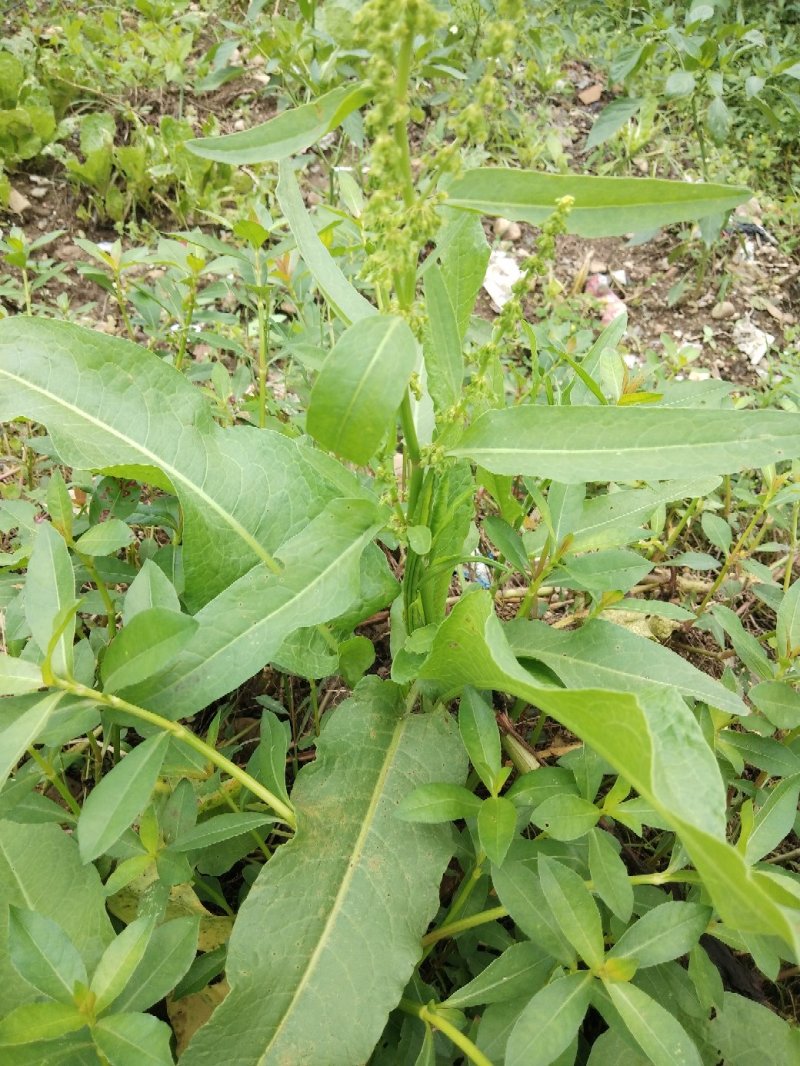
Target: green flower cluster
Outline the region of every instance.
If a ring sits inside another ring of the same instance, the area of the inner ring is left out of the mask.
[[[425,195],[419,195],[415,185],[422,169],[430,167],[430,160],[421,160],[416,168],[412,164],[408,133],[412,115],[410,101],[412,60],[417,46],[435,35],[443,19],[428,0],[369,0],[355,18],[358,40],[370,53],[365,77],[373,92],[373,102],[364,122],[371,141],[367,187],[369,195],[362,218],[368,260],[364,273],[376,286],[379,302],[386,302],[388,291],[395,290],[400,312],[408,312],[414,302],[416,265],[419,251],[434,236],[439,224],[436,208],[442,197],[430,185]]]

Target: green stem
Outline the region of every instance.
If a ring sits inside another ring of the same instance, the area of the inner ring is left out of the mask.
[[[136,342],[136,337],[128,313],[126,303],[126,295],[121,273],[116,273],[114,277],[114,292],[118,307],[127,333],[130,340]]]
[[[74,543],[70,539],[70,544],[80,562],[85,568],[100,594],[106,611],[107,627],[109,638],[113,639],[116,633],[116,610],[107,586],[100,576],[92,559],[76,550]]]
[[[463,918],[433,930],[424,936],[421,942],[424,947],[437,942],[457,935],[463,932],[500,919],[508,916],[508,910],[501,905]]]
[[[691,501],[686,508],[682,517],[676,525],[670,532],[663,546],[654,553],[650,560],[654,562],[666,556],[689,521],[696,511],[700,501],[697,497]]]
[[[466,905],[473,891],[483,875],[483,867],[486,857],[485,852],[480,851],[476,857],[475,863],[468,876],[463,879],[440,928],[447,928],[453,926]],[[436,942],[435,940],[430,940],[427,945],[422,959],[427,957]]]
[[[192,323],[197,293],[197,275],[193,274],[190,280],[190,288],[185,307],[184,318],[179,342],[179,346],[174,365],[176,370],[181,370],[184,362],[188,342],[188,338]]]
[[[705,182],[709,182],[709,176],[707,162],[705,141],[697,109],[696,97],[692,94],[691,102],[693,122],[695,132],[700,150],[703,177]]]
[[[56,790],[64,801],[72,813],[77,817],[81,814],[81,810],[79,805],[65,784],[52,766],[48,765],[34,747],[30,746],[27,750],[29,755],[37,764],[46,778]]]
[[[766,491],[764,498],[745,529],[728,555],[711,587],[695,612],[697,618],[704,612],[728,574],[731,568],[743,552],[757,524],[765,513],[772,499],[782,485],[782,478],[775,478]]]
[[[248,773],[198,737],[178,722],[172,721],[114,695],[99,692],[78,682],[52,676],[44,679],[46,683],[77,696],[91,700],[126,715],[148,723],[170,734],[204,756],[208,761],[234,778],[274,811],[291,829],[296,829],[296,818],[292,809]]]
[[[450,1040],[476,1066],[493,1066],[492,1062],[484,1055],[470,1039],[437,1012],[436,1008],[417,1003],[404,997],[398,1005],[400,1010],[407,1014],[416,1017],[431,1027],[438,1030]]]
[[[784,594],[788,590],[792,580],[794,563],[797,552],[798,540],[798,519],[800,515],[800,500],[793,505],[790,527],[790,548],[786,563],[786,568],[784,572],[783,583]]]
[[[27,270],[23,267],[21,270],[22,276],[26,314],[28,317],[32,316],[32,304],[30,283]]]

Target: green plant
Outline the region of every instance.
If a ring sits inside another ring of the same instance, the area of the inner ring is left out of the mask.
[[[778,44],[769,44],[760,26],[746,20],[739,6],[726,1],[713,3],[694,2],[685,6],[644,4],[628,10],[630,36],[616,50],[608,68],[611,82],[623,84],[629,93],[611,102],[597,118],[586,145],[596,148],[615,135],[635,115],[653,106],[655,97],[672,109],[687,109],[705,180],[709,178],[708,140],[718,147],[726,145],[749,110],[776,130],[782,125],[779,113],[795,127],[800,116],[798,94],[792,90],[793,80],[800,76],[800,65],[795,54],[786,55],[784,49],[793,45],[791,37]],[[647,87],[642,95],[630,95],[630,85],[641,83],[647,71],[656,68],[666,75],[655,91]]]
[[[189,144],[203,158],[278,163],[280,221],[262,215],[239,226],[240,249],[194,232],[146,257],[168,271],[160,289],[133,279],[145,257],[83,244],[121,308],[151,298],[178,327],[174,366],[140,346],[65,323],[24,316],[0,322],[0,416],[43,424],[49,476],[32,512],[12,507],[3,520],[24,528],[7,582],[0,727],[3,897],[9,907],[0,1061],[170,1063],[169,1029],[146,1010],[160,997],[201,991],[224,969],[231,990],[180,1058],[188,1066],[237,1058],[238,1062],[564,1064],[588,1055],[590,1007],[607,1025],[590,1050],[595,1063],[636,1056],[663,1066],[734,1058],[742,1027],[792,1062],[799,1034],[767,1009],[726,992],[702,937],[752,956],[766,974],[798,959],[798,879],[777,850],[793,828],[800,778],[796,684],[800,637],[800,583],[796,578],[800,417],[794,411],[734,410],[725,391],[679,387],[643,394],[621,376],[618,320],[579,352],[551,329],[544,354],[522,311],[535,279],[547,276],[559,232],[608,236],[728,211],[749,195],[737,187],[459,167],[459,150],[481,131],[481,110],[465,117],[450,144],[413,166],[409,136],[416,53],[437,39],[438,19],[428,3],[371,1],[358,17],[366,77],[245,133]],[[233,426],[183,372],[206,267],[237,274],[254,323],[252,426]],[[320,228],[301,197],[298,155],[368,103],[369,175],[362,201],[350,186],[334,226],[358,244],[359,278],[344,270],[326,212]],[[299,329],[319,327],[308,404],[296,419],[270,421],[268,368],[277,282],[301,304]],[[481,214],[538,224],[542,233],[511,299],[490,328],[472,319],[489,252]],[[628,625],[611,624],[615,608],[710,636],[735,667],[716,680]],[[257,737],[245,741],[233,694],[269,665],[304,681],[301,708],[287,680],[282,701],[262,693]],[[684,585],[679,602],[661,599],[680,532],[690,531],[718,569],[714,580]],[[754,577],[771,627],[759,642],[724,601]],[[391,647],[382,676],[367,676],[377,652],[362,623],[388,611]],[[553,722],[577,739],[555,767],[540,764]],[[325,712],[317,681],[339,675],[355,687],[348,700]],[[489,589],[452,589],[453,573],[479,562],[490,570]],[[82,805],[69,788],[78,761],[93,784]],[[564,620],[549,625],[538,616],[558,592]],[[314,763],[296,773],[304,742],[317,748]],[[759,561],[771,538],[781,573]],[[500,91],[486,79],[483,101]]]

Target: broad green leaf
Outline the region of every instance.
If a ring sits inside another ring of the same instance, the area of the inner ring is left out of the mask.
[[[146,559],[137,575],[128,588],[125,595],[122,614],[123,625],[127,626],[134,616],[150,608],[157,607],[179,612],[180,604],[177,592],[162,569],[151,560]]]
[[[749,198],[750,190],[740,187],[650,179],[601,177],[566,174],[560,175],[521,170],[486,167],[468,171],[448,187],[448,206],[539,225],[552,214],[559,199],[570,195],[575,201],[566,221],[567,231],[585,237],[619,236],[631,231],[640,232],[732,209]]]
[[[106,912],[102,883],[94,866],[83,866],[74,840],[58,826],[50,824],[29,825],[3,821],[0,825],[0,1017],[36,997],[36,991],[21,979],[12,965],[7,943],[8,929],[7,915],[9,905],[29,910],[33,907],[41,917],[54,919],[79,952],[87,970],[91,972],[114,933]]]
[[[501,517],[492,515],[483,520],[483,528],[508,563],[516,567],[523,574],[527,573],[530,568],[529,559],[521,535],[506,521]]]
[[[8,941],[11,960],[19,975],[41,993],[47,997],[67,1003],[72,1003],[76,982],[87,983],[88,979],[86,968],[81,956],[64,931],[54,920],[36,912],[11,906],[9,910],[9,922]]]
[[[328,356],[312,389],[306,420],[307,431],[324,447],[356,463],[364,464],[374,455],[389,430],[394,427],[396,415],[417,360],[417,344],[409,327],[402,318],[386,315],[373,315],[356,322],[342,334]]]
[[[220,814],[196,825],[172,844],[173,850],[182,852],[200,850],[217,844],[270,823],[273,819],[271,815],[254,812]]]
[[[491,797],[484,800],[480,805],[477,818],[477,825],[479,840],[482,848],[491,863],[496,866],[501,866],[515,835],[517,813],[514,804],[504,797]]]
[[[439,782],[435,782],[420,786],[407,796],[398,807],[396,816],[404,821],[434,824],[477,816],[483,801],[461,785]]]
[[[713,1008],[718,1011],[723,1010],[724,996],[724,988],[721,974],[702,945],[698,944],[689,953],[688,973],[703,1008],[709,1011]]]
[[[671,901],[650,910],[625,930],[609,954],[609,958],[631,958],[636,960],[639,970],[686,955],[697,943],[701,935],[705,932],[711,917],[711,908],[692,903]]]
[[[580,875],[566,865],[541,854],[538,860],[538,869],[544,896],[564,936],[575,949],[581,959],[592,969],[598,969],[604,956],[603,930],[600,912],[591,894]]]
[[[797,579],[785,593],[777,614],[776,640],[778,656],[782,658],[800,654],[800,579]]]
[[[711,512],[704,511],[701,517],[701,524],[704,532],[710,543],[719,549],[726,555],[730,549],[733,535],[730,525],[724,518]]]
[[[88,529],[75,543],[75,548],[80,554],[91,556],[108,556],[129,545],[133,539],[133,531],[126,523],[116,518],[111,518]]]
[[[44,687],[40,667],[35,663],[15,657],[0,652],[0,696],[15,696],[33,692]]]
[[[125,691],[126,699],[175,719],[192,714],[249,679],[277,655],[288,636],[300,629],[328,621],[349,610],[358,599],[361,586],[360,562],[364,550],[381,525],[381,516],[373,504],[363,500],[335,500],[302,531],[285,543],[275,557],[282,568],[277,576],[263,567],[255,567],[194,615],[199,627],[189,644],[163,673]]]
[[[749,690],[748,697],[752,702],[775,727],[782,729],[793,729],[800,725],[800,694],[790,683],[774,681],[763,681]]]
[[[288,722],[283,722],[271,711],[263,710],[261,715],[260,732],[260,741],[249,768],[258,780],[281,798],[288,802],[289,798],[286,786],[286,757],[291,740],[291,732]]]
[[[63,477],[59,469],[55,468],[51,475],[47,491],[47,510],[54,527],[68,539],[72,537],[73,521],[73,502],[66,487]]]
[[[464,370],[462,343],[456,312],[439,266],[434,263],[426,272],[424,278],[426,308],[428,316],[428,329],[423,347],[428,380],[428,388],[435,407],[440,411],[445,411],[456,404],[461,398]]]
[[[113,845],[141,812],[149,800],[158,777],[169,741],[169,733],[159,733],[146,740],[131,751],[112,769],[88,795],[78,821],[77,835],[82,861],[89,862],[101,855]]]
[[[627,480],[660,480],[730,473],[800,456],[800,415],[777,411],[704,411],[701,417],[692,409],[592,407],[557,407],[538,405],[523,405],[484,413],[468,429],[450,454],[470,459],[494,473],[547,477],[564,482]]]
[[[755,1062],[761,1066],[787,1066],[800,1060],[800,1030],[792,1026],[766,1006],[731,992],[725,992],[723,1010],[710,1023],[711,1041],[724,1059],[725,1066],[752,1066]]]
[[[629,694],[587,688],[578,691],[541,688],[516,660],[494,613],[490,594],[478,591],[462,598],[439,629],[430,654],[420,669],[420,677],[435,679],[457,691],[467,683],[483,689],[493,688],[529,700],[585,740],[658,810],[668,810],[672,816],[693,820],[706,831],[725,838],[725,795],[716,760],[687,705],[674,693],[651,690],[641,702]]]
[[[687,705],[674,693],[645,692],[636,696],[599,690],[565,691],[541,688],[512,655],[488,593],[477,592],[462,598],[439,629],[430,654],[419,670],[420,677],[438,680],[448,691],[458,692],[466,683],[480,689],[494,688],[522,698],[548,713],[589,744],[623,776],[666,825],[677,831],[724,921],[744,931],[774,934],[785,940],[794,954],[800,955],[797,902],[777,880],[747,866],[743,857],[725,839],[725,795],[717,763]]]
[[[586,150],[588,151],[604,143],[610,139],[638,112],[642,105],[644,99],[637,97],[624,97],[613,101],[605,107],[595,120],[586,142]]]
[[[575,952],[563,935],[546,901],[539,878],[526,864],[514,857],[514,849],[502,867],[493,867],[492,872],[492,883],[498,897],[515,923],[531,941],[555,959],[569,967],[575,963]]]
[[[702,1060],[696,1047],[679,1021],[662,1006],[640,989],[627,982],[608,983],[606,988],[610,998],[631,1034],[654,1066],[702,1066]]]
[[[24,594],[25,616],[34,639],[43,655],[48,653],[50,643],[62,618],[62,614],[75,600],[75,578],[68,549],[63,539],[50,524],[45,522],[40,525],[29,562]],[[59,677],[71,675],[73,657],[72,648],[75,630],[74,614],[66,624],[53,650],[51,662],[53,672]],[[0,360],[0,406],[2,403],[2,364]]]
[[[596,598],[606,591],[627,592],[653,569],[653,564],[636,553],[622,548],[617,548],[576,556],[569,556],[553,573],[549,581],[554,585],[586,591]]]
[[[553,959],[530,941],[521,941],[508,948],[474,978],[451,995],[442,1005],[453,1008],[462,1009],[467,1007],[507,1001],[536,991],[544,985],[554,968]]]
[[[56,692],[44,696],[12,721],[0,733],[0,787],[4,784],[30,745],[34,744],[43,731],[48,721],[63,697],[63,692]]]
[[[696,83],[693,75],[687,71],[680,69],[670,74],[665,83],[665,94],[669,97],[682,97],[690,95],[693,91]],[[714,213],[717,209],[705,213]]]
[[[459,336],[462,342],[466,334],[477,297],[483,282],[490,255],[490,250],[480,219],[472,214],[444,209],[448,221],[438,234],[436,252],[442,274],[457,320]]]
[[[517,621],[508,625],[505,631],[513,653],[521,660],[531,659],[543,663],[569,688],[594,687],[634,693],[657,689],[667,692],[675,688],[684,696],[703,701],[723,711],[744,716],[750,712],[737,695],[668,649],[623,627],[601,619],[594,619],[573,632],[563,632],[536,621]]]
[[[129,977],[123,990],[114,1001],[114,1012],[144,1011],[162,999],[175,988],[194,960],[197,948],[199,917],[188,916],[168,921],[156,928],[152,934],[139,963]]]
[[[570,531],[574,535],[569,549],[576,552],[620,546],[642,537],[641,527],[660,506],[678,500],[705,496],[714,490],[720,483],[718,476],[703,479],[670,481],[655,484],[651,487],[638,489],[626,489],[594,497],[585,502],[581,515]]]
[[[93,1036],[96,1044],[111,1066],[170,1066],[174,1063],[170,1047],[172,1032],[165,1023],[150,1015],[137,1013],[121,1013],[108,1016],[99,1020],[93,1029]]]
[[[401,822],[395,815],[397,804],[418,785],[439,781],[459,783],[465,774],[463,750],[450,717],[438,714],[407,715],[402,692],[392,684],[368,676],[359,684],[352,698],[334,710],[319,739],[315,764],[301,771],[292,794],[298,817],[298,833],[267,862],[240,910],[229,947],[227,975],[232,990],[208,1024],[197,1032],[182,1060],[183,1066],[217,1066],[235,1047],[239,1066],[270,1066],[288,1061],[347,1066],[367,1059],[420,957],[420,938],[439,905],[439,883],[452,849],[449,829]]]
[[[252,164],[281,160],[302,152],[341,123],[348,114],[364,105],[370,99],[371,90],[362,84],[340,86],[306,104],[286,110],[266,122],[247,130],[226,135],[193,139],[185,142],[185,147],[195,154],[204,158],[233,165]]]
[[[795,775],[784,779],[774,786],[764,804],[758,809],[752,831],[748,837],[744,853],[745,859],[748,863],[754,863],[773,851],[792,830],[797,816],[798,798],[800,791],[800,775]]]
[[[375,308],[353,287],[320,239],[305,207],[292,165],[288,162],[281,162],[279,170],[280,176],[276,193],[279,204],[289,225],[301,256],[305,264],[325,298],[339,318],[348,324],[377,313]]]
[[[531,816],[531,821],[556,840],[566,841],[578,839],[591,831],[596,825],[602,813],[594,804],[579,796],[565,795],[550,796],[535,808]]]
[[[624,1031],[620,1032],[616,1027],[607,1030],[594,1040],[586,1066],[652,1066],[651,1062],[636,1045],[632,1045],[631,1037]]]
[[[3,1049],[32,1043],[36,1041],[45,1041],[58,1039],[68,1033],[78,1031],[86,1025],[86,1019],[73,1003],[47,1001],[27,1003],[18,1007],[0,1021],[0,1062]]]
[[[592,978],[587,972],[577,972],[556,980],[537,993],[521,1014],[510,1035],[506,1051],[505,1066],[549,1066],[571,1043],[582,1022],[590,1003]]]
[[[64,1034],[55,1040],[36,1041],[7,1048],[0,1045],[0,1066],[41,1066],[44,1060],[48,1066],[98,1066],[99,1060],[88,1029],[84,1028],[77,1032]]]
[[[46,425],[59,459],[66,465],[136,478],[177,494],[184,513],[183,560],[188,608],[196,610],[257,564],[273,565],[272,556],[288,538],[303,530],[333,497],[364,495],[355,478],[319,452],[275,432],[247,428],[219,429],[203,392],[154,354],[129,342],[64,322],[20,317],[0,321],[0,419],[7,420],[22,415]],[[32,605],[42,632],[56,614],[48,582],[48,588]],[[66,598],[66,570],[62,564],[64,592]]]
[[[95,997],[95,1008],[98,1014],[104,1012],[118,997],[141,962],[153,931],[153,919],[148,916],[142,916],[129,924],[122,931],[108,946],[99,962],[90,984],[90,990]]]
[[[467,688],[461,696],[458,715],[459,732],[471,762],[478,772],[487,788],[491,789],[494,781],[501,768],[502,758],[500,736],[493,708],[473,689]]]
[[[119,632],[105,652],[101,669],[104,691],[113,693],[145,681],[167,666],[190,641],[198,628],[198,621],[194,618],[164,607],[152,607],[140,612]]]
[[[596,892],[617,918],[625,924],[629,921],[633,910],[634,894],[625,865],[613,844],[610,834],[596,827],[589,835],[589,872]]]
[[[755,675],[771,680],[774,675],[773,665],[757,638],[744,627],[740,618],[732,609],[721,603],[715,603],[712,608],[713,618],[729,636],[735,650],[745,665]]]

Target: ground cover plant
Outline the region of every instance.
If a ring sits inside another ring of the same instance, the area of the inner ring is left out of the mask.
[[[556,262],[564,239],[609,239],[698,222],[707,247],[752,192],[742,184],[564,172],[558,159],[532,170],[499,150],[523,128],[494,121],[518,72],[516,29],[536,5],[372,0],[365,4],[232,5],[213,44],[197,7],[139,3],[138,40],[150,56],[185,31],[169,80],[185,105],[191,55],[207,92],[238,86],[252,48],[278,82],[284,110],[246,129],[198,128],[159,145],[157,164],[119,144],[112,114],[87,110],[58,162],[90,217],[119,224],[114,240],[77,236],[77,275],[114,315],[108,331],[95,301],[75,306],[56,231],[4,231],[0,373],[5,462],[0,513],[4,650],[0,655],[0,1064],[404,1064],[787,1064],[800,1053],[793,994],[800,958],[797,804],[800,787],[800,579],[798,572],[800,416],[791,360],[758,392],[625,361],[625,313],[595,331],[576,321],[593,305],[564,299]],[[479,313],[495,226],[536,229],[499,314]],[[127,28],[110,17],[100,43],[116,58],[115,86],[134,76],[124,60]],[[550,6],[525,61],[546,81]],[[141,229],[159,177],[172,225]],[[691,5],[680,25],[716,20],[713,5]],[[698,143],[698,170],[714,164]],[[81,53],[77,29],[62,46]]]

